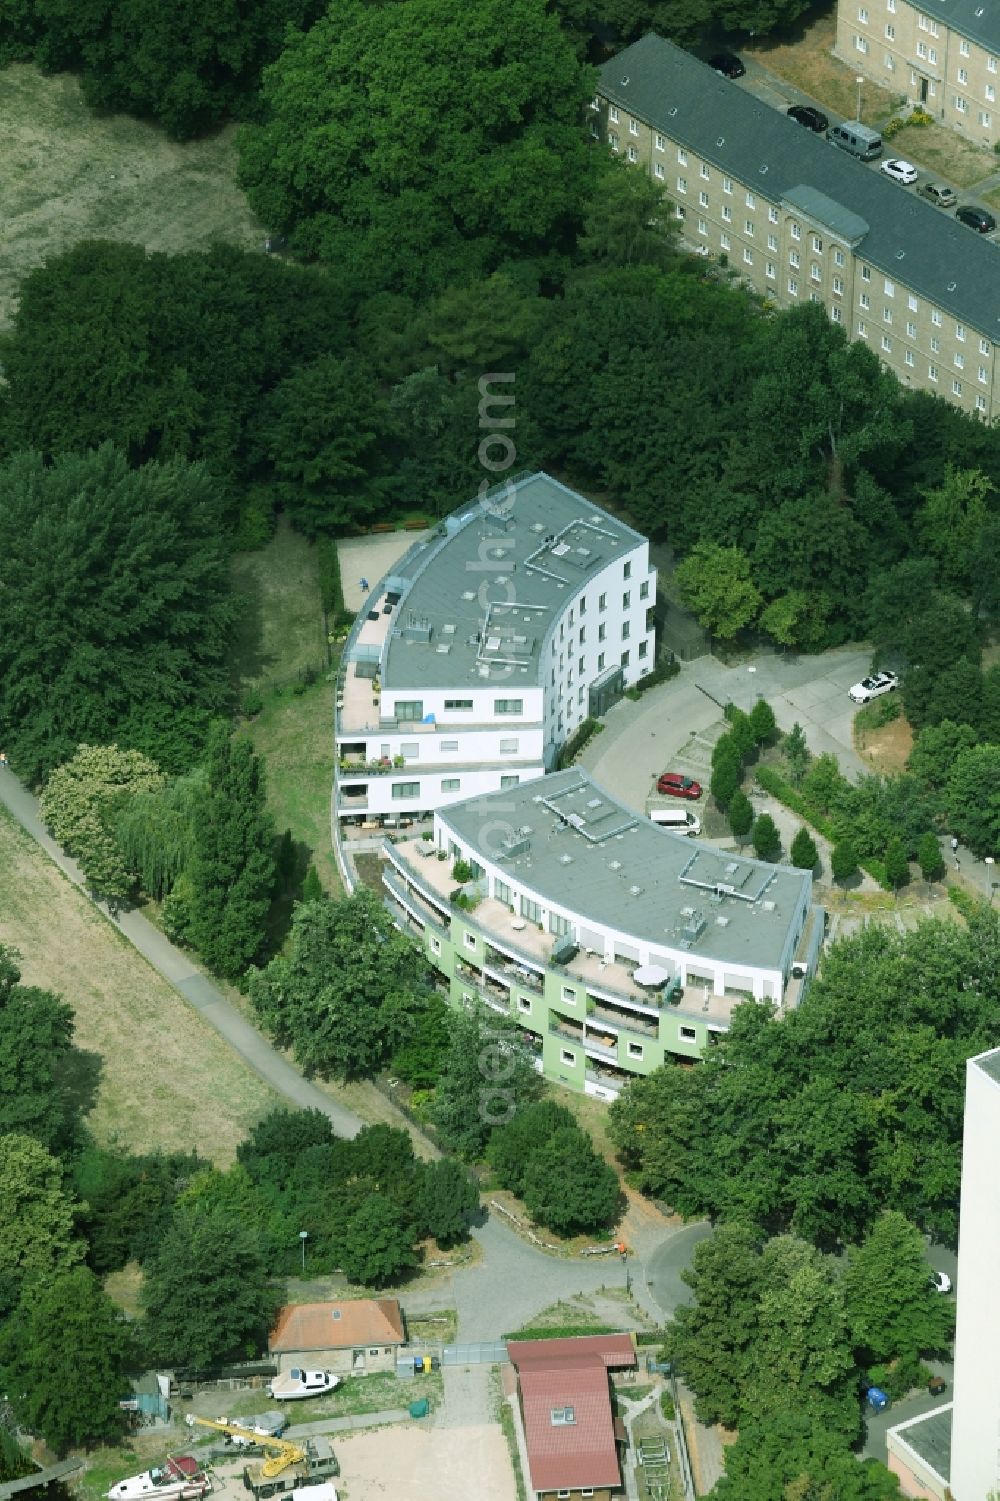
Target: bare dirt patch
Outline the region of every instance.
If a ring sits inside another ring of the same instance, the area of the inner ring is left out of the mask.
[[[340,1482],[347,1501],[376,1501],[377,1497],[394,1498],[402,1493],[418,1497],[434,1497],[436,1501],[512,1501],[516,1494],[515,1478],[507,1446],[499,1424],[452,1428],[393,1427],[337,1439],[336,1450],[341,1466]]]
[[[235,182],[235,127],[194,142],[172,142],[154,126],[123,115],[96,117],[83,103],[77,79],[68,73],[46,78],[30,65],[14,65],[0,72],[0,117],[4,122],[4,149],[0,159],[0,330],[10,324],[19,281],[28,271],[84,238],[102,238],[139,243],[150,249],[169,252],[205,248],[218,239],[247,248],[261,243],[264,233]]]
[[[902,772],[913,746],[913,732],[907,721],[901,716],[891,722],[876,729],[863,730],[856,734],[855,747],[862,759],[875,770],[881,772]]]
[[[856,70],[832,55],[836,34],[836,17],[831,10],[802,27],[798,27],[786,38],[779,36],[743,50],[772,72],[792,83],[810,97],[845,118],[855,118],[857,105]],[[867,79],[862,88],[862,120],[871,125],[880,125],[893,111],[900,96],[894,96]]]
[[[0,814],[0,942],[19,949],[24,982],[52,989],[73,1006],[76,1022],[75,1039],[93,1075],[83,1087],[96,1083],[96,1098],[86,1120],[100,1143],[119,1143],[134,1151],[195,1150],[221,1167],[230,1164],[250,1125],[275,1105],[277,1098],[63,875],[4,810]]]

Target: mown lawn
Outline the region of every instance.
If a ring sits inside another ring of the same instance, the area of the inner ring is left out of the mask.
[[[779,34],[742,49],[764,67],[793,84],[832,113],[850,119],[855,118],[857,110],[857,71],[834,56],[832,51],[836,38],[836,14],[832,9],[785,34]],[[879,126],[892,114],[900,98],[866,80],[862,87],[861,119],[869,125]]]

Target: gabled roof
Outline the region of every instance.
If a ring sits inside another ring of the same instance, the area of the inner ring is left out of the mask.
[[[569,1339],[508,1342],[509,1357],[517,1370],[531,1485],[535,1492],[621,1486],[621,1478],[608,1383],[608,1368],[636,1365],[634,1346],[630,1335],[616,1335]]]
[[[285,1306],[280,1312],[277,1323],[269,1338],[269,1353],[283,1353],[340,1348],[402,1344],[406,1339],[398,1300],[390,1299],[361,1299]]]
[[[977,43],[995,55],[1000,54],[1000,9],[995,0],[915,0],[915,9],[932,19]]]
[[[805,216],[854,247],[857,254],[884,274],[1000,344],[1000,248],[956,220],[715,73],[714,69],[652,32],[602,66],[598,93],[776,205],[794,193],[793,202],[802,205],[802,187],[816,189],[813,211]],[[920,9],[955,20],[950,7],[922,0]],[[667,195],[674,198],[675,175],[667,177]],[[987,9],[1000,14],[998,0],[988,0]],[[868,227],[858,241],[854,237],[861,223]]]

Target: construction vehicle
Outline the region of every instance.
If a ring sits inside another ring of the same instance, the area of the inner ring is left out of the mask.
[[[243,1483],[255,1501],[269,1501],[272,1497],[285,1496],[287,1501],[294,1501],[290,1494],[309,1488],[316,1488],[316,1501],[323,1501],[326,1480],[340,1474],[340,1466],[329,1440],[321,1435],[305,1440],[306,1455],[304,1460],[290,1467],[277,1477],[268,1478],[263,1474],[264,1466],[260,1463],[244,1466]]]
[[[254,1446],[264,1451],[266,1457],[260,1467],[263,1479],[271,1479],[280,1475],[292,1466],[303,1463],[308,1458],[305,1446],[288,1440],[259,1432],[248,1426],[237,1421],[213,1420],[188,1413],[184,1421],[190,1426],[200,1426],[225,1434],[228,1439],[240,1447]]]

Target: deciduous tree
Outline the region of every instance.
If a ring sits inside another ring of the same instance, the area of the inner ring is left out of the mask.
[[[75,1202],[65,1190],[59,1162],[35,1139],[16,1132],[0,1136],[0,1202],[5,1207],[0,1220],[0,1310],[8,1310],[17,1301],[23,1286],[34,1280],[43,1282],[83,1261],[84,1247],[74,1235]]]
[[[917,851],[917,857],[924,880],[933,881],[939,879],[944,873],[944,862],[938,837],[932,830],[927,830],[920,840]]]
[[[433,1237],[441,1247],[448,1247],[466,1238],[471,1221],[479,1207],[479,1192],[467,1170],[453,1158],[446,1157],[423,1165],[419,1202],[419,1223],[423,1232]]]
[[[743,839],[750,833],[754,819],[753,809],[748,797],[738,787],[730,797],[727,804],[727,814],[733,834],[739,839]]]
[[[134,891],[136,874],[127,862],[114,831],[115,818],[124,805],[137,794],[159,792],[167,781],[155,763],[138,751],[121,750],[117,745],[81,745],[74,756],[51,773],[41,796],[39,809],[50,831],[67,852],[79,860],[91,890],[118,905],[127,901]]]
[[[366,1196],[344,1225],[342,1241],[342,1269],[350,1281],[368,1286],[391,1286],[418,1264],[412,1229],[396,1205],[381,1195],[373,1193]]]
[[[962,750],[957,756],[949,776],[945,792],[946,807],[950,824],[962,841],[980,857],[1000,854],[1000,745],[985,744]]]
[[[946,1349],[954,1324],[954,1306],[930,1287],[925,1241],[918,1229],[896,1210],[879,1216],[862,1244],[849,1252],[844,1279],[844,1291],[851,1336],[862,1365],[934,1354]]]
[[[675,579],[684,603],[690,607],[701,625],[721,639],[731,639],[754,621],[761,607],[761,596],[751,577],[750,562],[745,553],[735,546],[725,547],[709,542],[698,544],[676,569]]]
[[[760,860],[774,861],[778,858],[781,848],[780,835],[772,817],[764,812],[755,819],[751,836],[755,852]]]
[[[519,1109],[538,1097],[541,1083],[534,1069],[532,1056],[511,1019],[489,1011],[482,1004],[455,1013],[452,1019],[450,1043],[432,1105],[432,1118],[445,1145],[464,1159],[471,1161],[481,1157],[494,1130],[511,1122]]]
[[[80,1061],[72,1044],[74,1025],[72,1008],[53,993],[40,988],[21,985],[20,955],[14,949],[0,945],[0,1136],[12,1133],[34,1137],[45,1147],[59,1153],[72,1145],[77,1132],[79,1103],[69,1086],[74,1064]]]
[[[534,1220],[561,1235],[569,1235],[605,1228],[615,1223],[621,1212],[623,1198],[614,1169],[596,1154],[588,1136],[575,1125],[558,1129],[532,1155],[524,1176],[523,1200]]]
[[[837,882],[845,882],[852,878],[858,869],[858,860],[853,841],[847,836],[841,836],[834,845],[831,852],[831,872]]]
[[[818,852],[815,842],[806,827],[802,825],[797,832],[793,839],[790,849],[790,856],[793,866],[810,871],[814,869],[818,860]]]
[[[833,1432],[814,1414],[791,1406],[742,1425],[737,1442],[725,1449],[725,1473],[711,1493],[712,1501],[795,1501],[816,1501],[836,1497],[838,1501],[895,1501],[899,1494],[898,1479],[882,1464],[873,1460],[859,1460],[841,1434]]]

